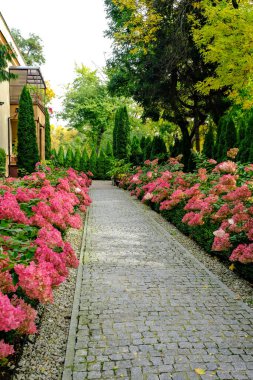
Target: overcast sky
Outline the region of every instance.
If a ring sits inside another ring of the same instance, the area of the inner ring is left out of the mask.
[[[75,64],[83,64],[92,68],[100,68],[104,66],[106,57],[108,57],[110,50],[110,42],[103,35],[107,25],[104,8],[104,0],[45,0],[42,2],[36,2],[33,0],[0,0],[0,10],[9,27],[20,29],[22,35],[25,37],[31,32],[39,35],[43,41],[46,64],[41,67],[45,79],[50,81],[53,88],[59,95],[62,91],[60,87],[70,82],[73,78]],[[60,107],[58,101],[53,105],[56,110]]]

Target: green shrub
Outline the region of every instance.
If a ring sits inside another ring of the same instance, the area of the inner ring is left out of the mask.
[[[128,109],[124,106],[117,109],[115,116],[115,124],[113,132],[113,153],[115,158],[120,159],[128,159],[129,153],[129,135],[130,131],[129,120],[127,110]]]
[[[86,149],[84,149],[82,153],[80,164],[80,171],[87,173],[87,172],[89,169],[89,159]]]
[[[96,177],[97,179],[97,154],[95,149],[93,149],[90,157],[89,164],[89,169],[93,174],[95,179]]]
[[[69,147],[67,150],[67,151],[65,159],[65,166],[66,168],[70,168],[72,166],[73,160],[73,152],[71,148]]]
[[[18,123],[18,142],[17,151],[18,165],[19,169],[24,169],[25,171],[30,173],[34,171],[35,165],[39,160],[39,156],[37,143],[36,132],[36,127],[34,117],[33,105],[31,97],[29,91],[25,85],[20,96],[19,106]]]
[[[151,154],[150,159],[151,157],[151,161],[152,160],[158,157],[164,157],[167,153],[167,149],[163,139],[159,136],[155,136],[152,143]]]
[[[73,161],[72,166],[75,170],[80,171],[81,155],[80,151],[78,148],[73,155]]]
[[[214,142],[214,137],[213,130],[212,126],[210,126],[207,133],[205,137],[205,139],[203,147],[203,152],[202,152],[205,156],[209,158],[213,158]]]
[[[51,156],[51,139],[50,122],[50,116],[47,108],[46,107],[45,114],[45,158],[46,160],[50,160]]]
[[[0,177],[1,177],[5,176],[6,170],[6,153],[4,149],[2,148],[0,148]]]
[[[142,163],[143,159],[143,154],[140,146],[140,142],[138,138],[135,136],[134,136],[131,143],[131,147],[130,162],[134,165],[139,165]]]
[[[65,157],[64,150],[62,146],[60,146],[57,156],[57,161],[58,165],[63,166],[65,165]]]

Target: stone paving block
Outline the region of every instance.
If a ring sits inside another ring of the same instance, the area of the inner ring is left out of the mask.
[[[202,265],[177,243],[174,239],[160,224],[160,216],[154,213],[139,202],[132,199],[129,194],[111,186],[108,182],[95,181],[92,187],[91,194],[93,200],[88,221],[88,230],[87,250],[89,257],[84,264],[75,349],[73,380],[95,379],[166,380],[226,380],[253,380],[253,342],[252,335],[253,313],[236,300],[234,296],[217,280],[204,269]],[[196,368],[203,368],[207,374],[199,376],[195,373]]]

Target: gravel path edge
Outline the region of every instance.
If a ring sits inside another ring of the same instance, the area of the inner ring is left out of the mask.
[[[67,343],[66,353],[64,365],[64,370],[62,376],[62,380],[67,380],[71,379],[73,367],[75,350],[76,332],[78,323],[79,303],[81,291],[82,280],[82,276],[86,250],[88,238],[88,224],[90,211],[90,207],[87,211],[85,224],[83,232],[81,250],[79,261],[79,265],[76,280],[76,285],[73,303],[73,306],[71,318]]]

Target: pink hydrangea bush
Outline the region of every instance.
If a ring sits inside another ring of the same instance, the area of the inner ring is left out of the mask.
[[[188,226],[188,230],[192,237],[196,236],[199,230],[210,229],[212,236],[212,251],[221,252],[225,255],[229,255],[231,261],[243,264],[253,264],[253,164],[245,165],[231,161],[236,156],[237,148],[228,151],[229,160],[217,164],[216,160],[203,160],[202,167],[200,164],[194,173],[183,173],[180,158],[170,159],[165,165],[158,165],[157,161],[146,161],[143,167],[124,177],[119,185],[129,190],[134,195],[157,210],[164,212],[182,210],[181,224]]]
[[[77,211],[85,212],[91,201],[88,192],[91,180],[85,173],[77,173],[74,169],[64,170],[55,169],[52,173],[50,168],[38,163],[36,172],[19,180],[9,178],[0,184],[0,364],[10,355],[14,353],[15,338],[24,334],[34,334],[37,330],[35,322],[37,313],[33,306],[37,302],[45,303],[53,301],[53,289],[61,284],[68,277],[68,268],[78,268],[79,261],[71,245],[63,240],[63,232],[70,227],[80,229],[82,225],[82,219]]]

